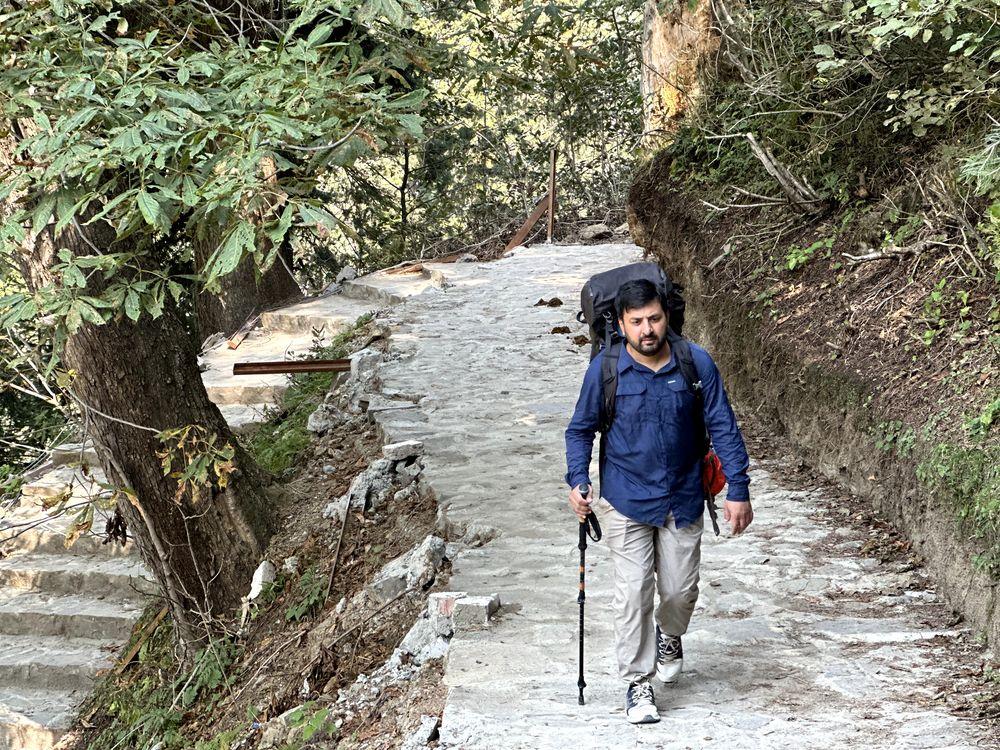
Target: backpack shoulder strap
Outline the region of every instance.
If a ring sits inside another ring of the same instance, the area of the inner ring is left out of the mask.
[[[694,394],[700,409],[703,402],[702,381],[695,364],[689,340],[681,336],[671,336],[669,342],[673,354],[676,358],[681,373],[688,386]]]
[[[601,375],[603,389],[599,425],[599,430],[604,434],[610,427],[615,417],[615,402],[618,380],[618,364],[622,346],[621,342],[616,342],[604,349],[602,356]]]

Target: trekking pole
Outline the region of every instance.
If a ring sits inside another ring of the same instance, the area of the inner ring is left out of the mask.
[[[580,705],[584,705],[584,689],[586,685],[584,678],[584,618],[585,596],[585,554],[588,534],[596,542],[600,540],[602,535],[601,529],[596,517],[591,510],[579,524],[579,541],[578,545],[580,553],[579,584],[578,602],[579,606],[579,673],[578,680],[579,696],[578,701]],[[590,494],[590,485],[580,485],[580,494],[585,498]]]

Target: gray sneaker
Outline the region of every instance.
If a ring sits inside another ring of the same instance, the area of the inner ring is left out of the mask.
[[[630,683],[626,696],[626,717],[630,723],[637,724],[655,723],[660,720],[654,701],[653,686],[646,680]]]
[[[659,680],[666,684],[671,684],[677,681],[682,670],[683,660],[683,650],[680,636],[673,636],[662,633],[657,625],[656,631],[657,641],[657,654],[656,675]]]

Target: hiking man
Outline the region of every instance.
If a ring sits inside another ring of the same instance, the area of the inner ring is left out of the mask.
[[[615,640],[619,674],[627,682],[626,717],[633,724],[659,721],[650,680],[655,675],[666,684],[676,682],[684,659],[680,637],[686,632],[698,595],[700,551],[705,501],[701,475],[705,429],[721,462],[729,487],[723,515],[736,536],[753,521],[749,497],[748,456],[717,367],[705,350],[687,341],[703,393],[699,400],[686,382],[668,339],[669,309],[666,293],[650,280],[640,279],[621,284],[613,303],[624,342],[618,356],[613,420],[602,436],[605,441],[600,498],[581,496],[580,485],[590,485],[590,463],[595,433],[600,429],[604,388],[601,365],[604,349],[590,362],[572,420],[565,433],[570,507],[583,522],[587,514],[596,511],[613,564]],[[660,601],[654,612],[654,584]]]

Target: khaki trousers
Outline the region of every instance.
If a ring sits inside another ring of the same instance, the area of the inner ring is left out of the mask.
[[[602,497],[593,503],[611,556],[614,575],[613,608],[617,658],[620,677],[629,683],[654,676],[656,665],[656,637],[654,621],[665,634],[679,636],[686,632],[697,600],[703,519],[681,529],[676,528],[673,516],[668,516],[666,528],[639,523],[621,514]],[[654,611],[654,586],[660,602]]]

